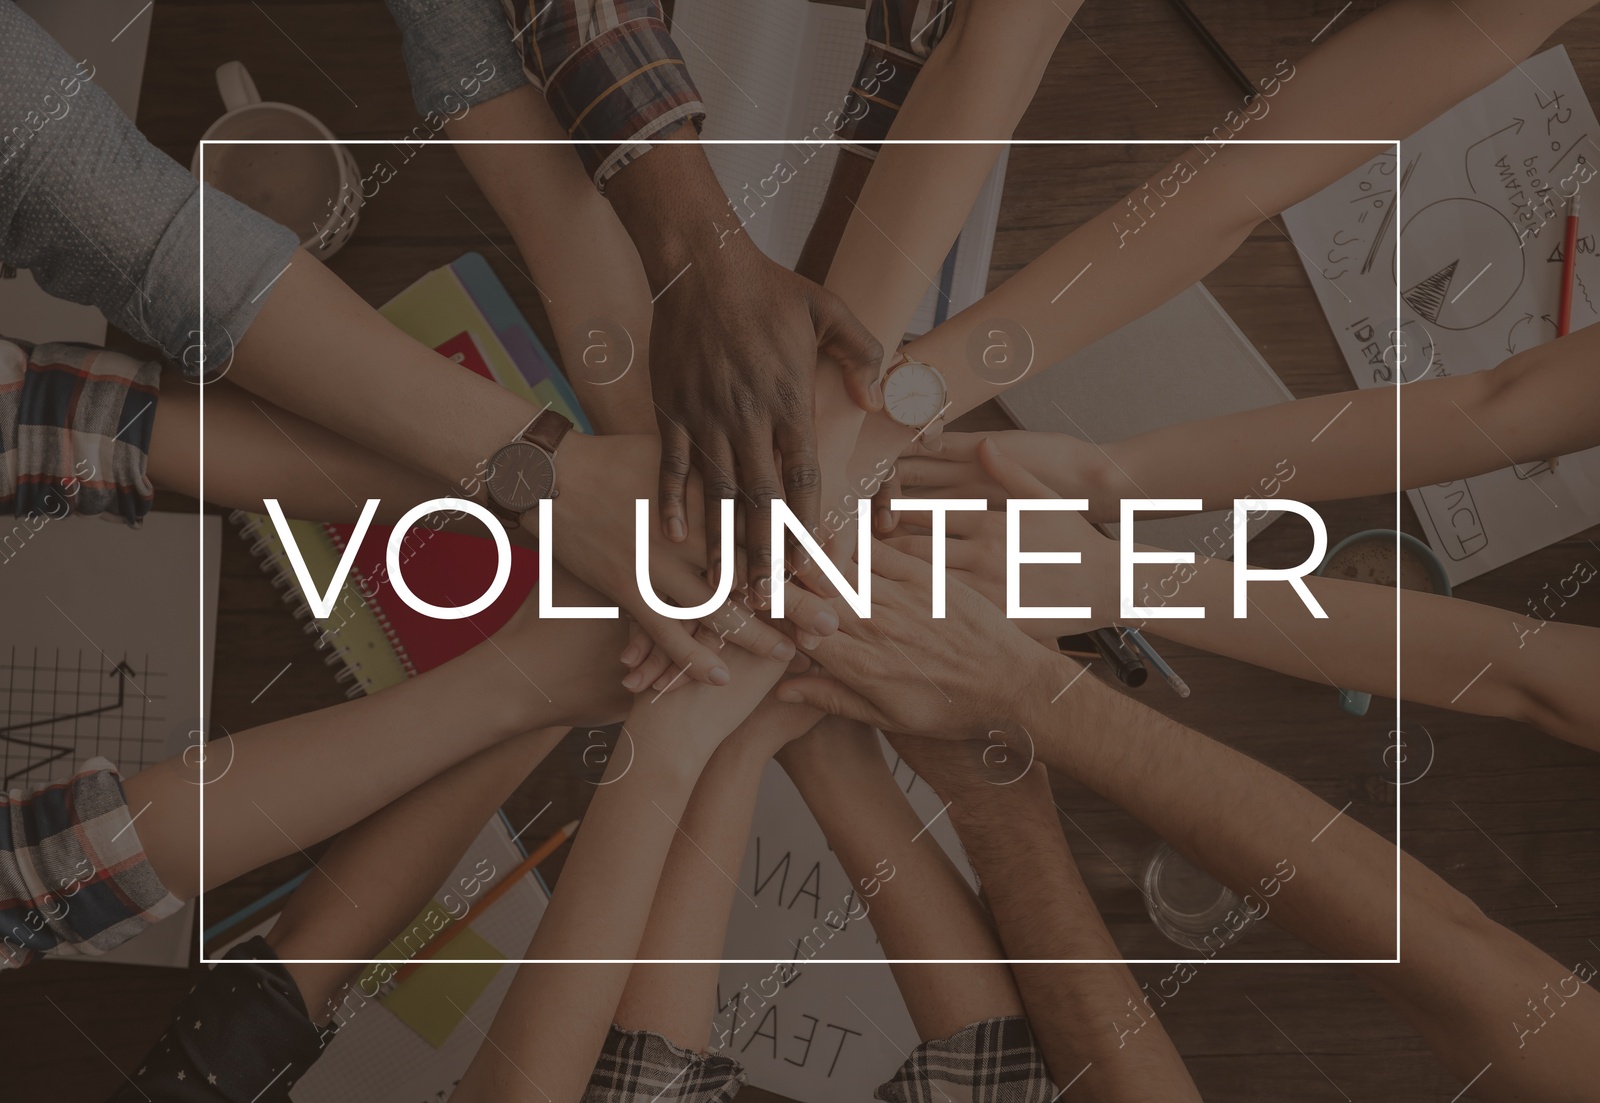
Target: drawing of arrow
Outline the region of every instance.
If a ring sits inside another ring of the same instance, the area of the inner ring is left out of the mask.
[[[1512,324],[1508,332],[1508,337],[1506,347],[1507,354],[1516,352],[1514,337],[1518,327],[1524,323],[1532,321],[1534,316],[1531,312],[1528,312]]]
[[[122,708],[125,698],[125,688],[134,672],[125,660],[120,662],[108,673],[108,677],[120,676],[117,682],[117,696],[115,702],[70,714],[20,722],[0,728],[0,739],[6,742],[39,750],[54,752],[47,758],[27,765],[6,775],[4,782],[8,786],[16,778],[35,769],[39,769],[74,753],[75,747],[34,741],[21,738],[10,733],[37,726],[61,723],[114,711]]]
[[[1508,130],[1515,128],[1518,135],[1525,124],[1525,120],[1521,118],[1515,118],[1513,122],[1482,139],[1469,145],[1464,154],[1464,171],[1470,187],[1474,194],[1476,194],[1476,187],[1471,178],[1470,165],[1470,157],[1473,150],[1478,146],[1489,141]]]

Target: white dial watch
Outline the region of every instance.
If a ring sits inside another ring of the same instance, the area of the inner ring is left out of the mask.
[[[949,403],[947,385],[941,373],[930,365],[907,358],[891,367],[883,381],[884,409],[894,421],[906,427],[919,429],[923,438],[931,443],[939,435]]]

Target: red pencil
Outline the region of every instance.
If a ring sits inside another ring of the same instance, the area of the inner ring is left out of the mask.
[[[1572,297],[1577,249],[1579,218],[1579,197],[1575,193],[1570,201],[1568,215],[1566,220],[1561,294],[1558,321],[1558,337],[1567,335],[1570,331]]]

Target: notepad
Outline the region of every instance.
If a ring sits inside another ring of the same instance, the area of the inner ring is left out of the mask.
[[[501,971],[505,956],[475,931],[468,929],[453,938],[449,948],[451,958],[482,959],[483,965],[451,964],[434,964],[422,967],[380,1000],[387,1010],[436,1049],[442,1047],[473,1005]],[[402,961],[398,953],[390,953],[384,960]]]

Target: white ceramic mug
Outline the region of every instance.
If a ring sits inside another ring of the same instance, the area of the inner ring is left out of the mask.
[[[333,256],[353,234],[363,202],[360,171],[353,157],[324,124],[303,109],[281,102],[263,101],[246,67],[236,60],[219,66],[215,75],[226,112],[208,127],[201,140],[216,142],[232,139],[276,139],[308,143],[304,145],[206,145],[206,181],[291,229],[299,237],[301,246],[321,260]],[[197,147],[190,170],[199,177],[201,150]]]

